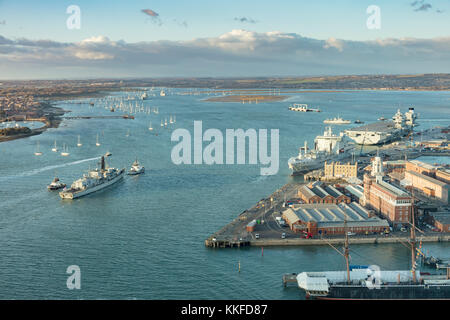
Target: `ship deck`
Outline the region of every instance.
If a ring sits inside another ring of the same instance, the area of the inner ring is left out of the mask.
[[[372,123],[354,128],[348,129],[345,131],[362,132],[389,132],[395,129],[395,126],[393,121],[381,121],[373,123]]]

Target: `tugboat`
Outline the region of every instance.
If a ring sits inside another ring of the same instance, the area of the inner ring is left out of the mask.
[[[136,175],[141,174],[145,172],[145,168],[139,164],[138,160],[136,159],[133,163],[131,167],[131,168],[127,174],[130,175]]]
[[[47,189],[51,191],[58,190],[63,188],[66,187],[66,184],[62,183],[59,179],[60,178],[55,177],[51,183],[47,186]]]
[[[360,124],[364,123],[364,122],[358,119],[353,122],[356,124]]]
[[[65,188],[59,194],[62,199],[70,199],[70,200],[84,196],[89,194],[103,189],[119,181],[123,178],[126,169],[120,169],[116,168],[106,167],[105,158],[111,156],[111,153],[107,152],[102,158],[101,156],[100,167],[89,171],[87,175],[85,175],[81,178],[73,182],[70,188]]]

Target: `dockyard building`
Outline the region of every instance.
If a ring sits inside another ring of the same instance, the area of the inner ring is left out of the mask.
[[[370,212],[356,202],[348,204],[344,203],[336,204],[297,204],[288,209],[283,212],[283,217],[289,224],[292,230],[296,232],[308,232],[314,235],[326,235],[345,234],[345,232],[350,232],[360,234],[369,234],[383,232],[389,230],[389,225],[388,221],[371,214]]]
[[[321,203],[336,204],[344,202],[345,203],[350,203],[351,201],[350,197],[344,194],[335,187],[331,185],[326,185],[320,182],[315,182],[308,185],[304,185],[300,187],[298,191],[298,195],[305,203],[310,204]]]
[[[414,171],[405,171],[405,178],[402,182],[403,185],[408,186],[420,191],[420,192],[428,197],[438,200],[446,204],[449,202],[449,195],[450,191],[448,183],[438,180],[430,176]]]
[[[409,223],[412,210],[412,197],[405,191],[383,180],[380,176],[374,177],[367,174],[364,177],[364,199],[366,206],[374,209],[387,219],[394,225],[400,225]]]
[[[329,163],[325,162],[324,167],[324,178],[327,179],[336,179],[341,178],[356,177],[357,175],[357,161],[354,165],[350,163],[342,164],[339,162],[333,162]]]
[[[450,232],[450,214],[447,212],[437,212],[432,214],[434,225],[440,232]]]

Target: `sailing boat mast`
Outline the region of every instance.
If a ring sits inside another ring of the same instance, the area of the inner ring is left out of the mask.
[[[411,269],[413,281],[413,283],[416,283],[416,274],[415,270],[416,266],[416,246],[415,227],[416,229],[415,222],[415,216],[414,193],[412,189],[411,193],[412,197],[411,216],[412,223],[411,232],[411,237],[410,241],[411,245],[411,261],[412,265]]]
[[[344,256],[346,261],[347,279],[347,283],[350,284],[350,277],[349,258],[349,245],[347,227],[347,221],[345,218],[344,223],[345,240],[344,251]]]

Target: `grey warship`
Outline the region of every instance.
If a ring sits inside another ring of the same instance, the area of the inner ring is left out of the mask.
[[[73,199],[81,197],[103,189],[119,181],[124,177],[125,169],[120,169],[107,167],[105,162],[105,158],[111,156],[111,153],[108,153],[101,157],[100,167],[90,171],[81,178],[73,182],[70,188],[66,188],[62,191],[59,194],[62,199]]]

